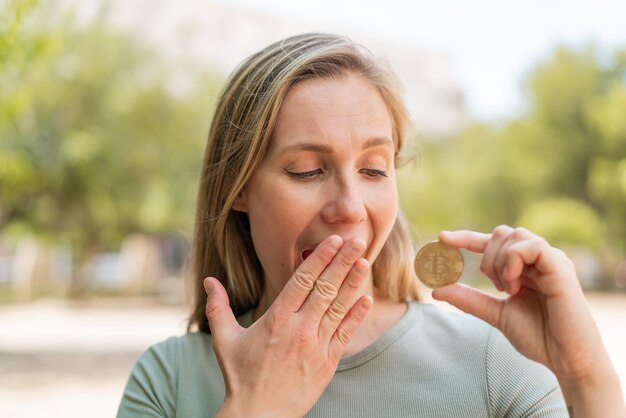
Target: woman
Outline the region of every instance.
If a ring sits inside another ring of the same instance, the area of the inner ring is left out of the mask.
[[[234,72],[219,102],[208,139],[199,192],[195,240],[195,306],[189,322],[189,334],[154,345],[138,360],[127,385],[118,416],[210,416],[231,417],[280,416],[395,417],[418,416],[567,416],[564,397],[575,416],[626,416],[618,378],[604,349],[586,304],[572,265],[565,255],[525,229],[500,226],[490,235],[470,231],[442,232],[439,239],[457,247],[483,254],[481,269],[508,298],[502,301],[459,284],[436,290],[432,296],[449,302],[474,316],[442,312],[432,305],[420,303],[412,266],[413,251],[398,203],[394,171],[400,161],[408,117],[386,69],[359,46],[340,36],[310,34],[288,38],[253,55]]]

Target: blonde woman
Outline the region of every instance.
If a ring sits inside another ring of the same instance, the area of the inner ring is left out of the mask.
[[[401,158],[408,118],[388,70],[361,47],[342,37],[322,34],[308,34],[285,39],[248,58],[232,75],[218,104],[207,143],[200,183],[194,247],[194,302],[187,335],[171,338],[146,350],[132,371],[117,416],[192,417],[407,417],[411,416],[534,417],[568,417],[566,403],[575,416],[623,417],[626,413],[618,380],[588,310],[572,265],[565,255],[525,229],[500,226],[489,235],[470,231],[442,232],[440,238],[450,244],[483,254],[481,269],[508,298],[500,300],[459,284],[443,288],[433,294],[474,315],[447,313],[420,301],[412,266],[413,250],[398,204],[395,171]]]

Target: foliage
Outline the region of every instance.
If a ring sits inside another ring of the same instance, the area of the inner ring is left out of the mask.
[[[196,65],[169,62],[129,34],[112,29],[103,11],[92,20],[79,22],[73,13],[51,1],[40,4],[31,0],[0,0],[0,227],[5,237],[35,234],[53,241],[69,241],[78,254],[117,247],[122,237],[131,232],[156,233],[191,229],[201,154],[220,78]],[[556,244],[583,246],[599,250],[612,248],[618,258],[625,258],[626,246],[626,50],[617,51],[608,59],[601,59],[593,47],[577,50],[561,47],[531,72],[525,84],[528,100],[526,112],[503,124],[471,123],[454,138],[438,139],[420,138],[416,146],[417,164],[399,170],[401,204],[422,239],[430,239],[441,229],[473,229],[488,231],[500,223],[522,224],[542,234]],[[175,81],[182,76],[192,87],[182,92]]]
[[[521,215],[518,224],[523,225],[545,238],[554,245],[566,247],[574,246],[579,247],[587,247],[597,250],[601,244],[600,240],[603,235],[603,222],[593,209],[578,200],[569,198],[548,198],[528,205]]]
[[[418,230],[431,237],[440,229],[468,228],[489,231],[498,224],[523,224],[545,235],[558,245],[582,245],[592,249],[611,248],[622,259],[626,253],[626,50],[618,51],[608,60],[602,60],[593,47],[576,50],[561,47],[545,62],[532,71],[527,80],[528,108],[523,114],[503,124],[471,124],[456,137],[438,140],[420,139],[418,151],[420,164],[418,170],[400,172],[400,186],[404,192],[403,207]]]
[[[187,94],[173,86],[173,77],[180,69],[164,60],[130,34],[122,33],[111,28],[103,11],[92,21],[78,23],[71,11],[61,13],[48,1],[45,7],[30,1],[10,1],[3,9],[0,33],[0,152],[0,224],[5,236],[37,235],[55,241],[62,240],[71,242],[75,250],[91,251],[118,246],[121,238],[130,232],[156,233],[190,228],[193,217],[201,153],[219,83],[215,75],[187,64],[185,71],[193,86]]]

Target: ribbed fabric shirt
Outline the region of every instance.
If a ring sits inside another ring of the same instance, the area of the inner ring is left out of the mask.
[[[545,367],[520,355],[498,330],[467,314],[444,311],[430,303],[410,302],[405,316],[387,332],[364,350],[341,359],[333,379],[306,417],[398,417],[569,417],[555,376]],[[173,337],[151,347],[139,358],[130,375],[118,412],[118,418],[135,417],[214,417],[224,400],[224,384],[209,335],[204,333],[191,333],[178,337]],[[252,324],[252,311],[238,318],[242,327]]]

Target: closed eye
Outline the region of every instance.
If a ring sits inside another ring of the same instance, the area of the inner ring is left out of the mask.
[[[295,172],[284,169],[285,173],[290,177],[296,179],[305,180],[314,178],[323,173],[322,169],[317,169],[309,171],[301,172]],[[360,172],[365,174],[370,177],[374,178],[381,177],[388,177],[387,172],[383,170],[373,169],[361,169]]]
[[[378,176],[388,177],[387,173],[383,170],[373,169],[363,169],[359,171],[371,177],[380,177]]]
[[[303,172],[294,172],[284,169],[285,173],[292,178],[297,179],[308,179],[313,178],[318,175],[323,173],[321,169],[319,169]]]

